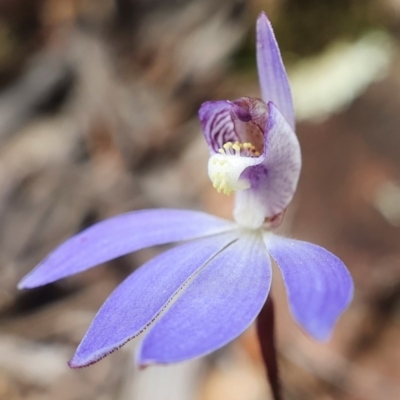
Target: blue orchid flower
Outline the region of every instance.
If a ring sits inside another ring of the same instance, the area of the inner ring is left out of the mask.
[[[157,363],[171,363],[205,355],[223,346],[243,333],[256,318],[266,301],[271,285],[271,255],[280,268],[287,291],[290,309],[295,320],[316,340],[328,340],[336,322],[351,301],[353,289],[351,276],[342,262],[328,251],[316,245],[279,236],[271,231],[280,223],[296,189],[301,167],[300,147],[294,131],[295,120],[289,84],[272,28],[264,12],[257,21],[257,61],[263,100],[245,97],[232,101],[205,102],[198,113],[210,152],[208,172],[215,189],[226,194],[235,193],[234,223],[197,211],[165,209],[142,210],[123,214],[96,224],[71,238],[61,245],[20,282],[19,289],[37,287],[80,272],[123,255],[151,246],[176,242],[186,242],[148,261],[118,286],[101,307],[69,364],[73,368],[85,367],[101,359],[144,331],[144,337],[137,351],[137,363],[142,366]]]

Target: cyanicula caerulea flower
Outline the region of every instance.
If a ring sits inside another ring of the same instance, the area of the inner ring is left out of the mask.
[[[98,223],[69,239],[55,250],[35,269],[21,281],[19,288],[37,287],[85,270],[131,252],[151,246],[182,241],[186,242],[165,252],[146,263],[118,286],[101,307],[69,364],[75,368],[91,365],[144,331],[145,335],[137,351],[137,360],[140,365],[176,362],[208,354],[236,338],[250,326],[266,302],[271,283],[271,263],[269,253],[281,269],[293,317],[311,336],[319,340],[327,340],[337,320],[351,300],[353,288],[352,280],[344,264],[330,252],[313,244],[277,236],[270,230],[279,224],[295,192],[301,167],[300,147],[294,131],[294,112],[288,80],[271,26],[265,14],[261,14],[257,23],[257,62],[263,100],[245,97],[232,101],[213,101],[204,103],[198,113],[210,152],[208,173],[217,191],[228,194],[235,192],[234,223],[201,212],[166,209],[143,210],[123,214]]]

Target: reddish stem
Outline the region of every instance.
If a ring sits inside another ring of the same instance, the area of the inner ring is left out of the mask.
[[[277,353],[275,345],[274,328],[274,309],[272,297],[269,295],[266,302],[257,319],[257,332],[263,358],[271,388],[274,400],[282,400],[277,359]]]

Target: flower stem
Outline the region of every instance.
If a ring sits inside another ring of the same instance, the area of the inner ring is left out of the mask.
[[[257,332],[262,355],[274,400],[282,400],[277,359],[277,353],[275,345],[274,328],[274,307],[271,295],[269,295],[266,302],[257,319]]]

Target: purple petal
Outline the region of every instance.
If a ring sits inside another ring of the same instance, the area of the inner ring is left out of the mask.
[[[57,248],[41,263],[19,283],[18,288],[31,288],[43,285],[83,271],[95,266],[131,252],[151,246],[196,238],[223,232],[234,229],[234,225],[228,221],[200,212],[181,210],[155,209],[136,211],[119,215],[98,223],[69,239]]]
[[[264,155],[260,164],[250,167],[242,173],[241,178],[250,181],[250,189],[237,192],[234,211],[235,219],[239,222],[247,218],[249,213],[249,208],[258,214],[253,218],[263,221],[265,217],[272,217],[284,211],[292,199],[296,189],[301,169],[301,155],[299,142],[294,132],[288,124],[276,106],[271,101],[268,105],[268,110],[269,114],[265,136],[265,140]]]
[[[290,126],[294,131],[295,125],[293,102],[291,92],[287,76],[271,24],[265,13],[261,13],[257,22],[257,61],[260,85],[261,86],[262,98],[266,103],[270,101],[276,104],[282,114]]]
[[[210,238],[203,238],[174,248],[149,261],[130,276],[116,288],[103,305],[93,321],[69,365],[74,368],[78,368],[89,365],[99,360],[115,350],[140,333],[153,322],[163,309],[187,282],[189,278],[213,256],[237,238],[237,233],[226,233]]]
[[[340,316],[348,306],[352,298],[353,290],[353,284],[352,279],[347,269],[341,260],[323,248],[310,243],[285,238],[270,234],[265,236],[265,242],[269,252],[281,269],[288,295],[290,307],[295,319],[310,335],[319,340],[327,340],[330,336],[337,321]]]
[[[184,360],[204,355],[213,351],[226,344],[241,334],[253,322],[263,305],[269,292],[271,280],[271,268],[270,261],[264,245],[258,237],[249,235],[242,238],[225,249],[212,259],[201,271],[196,278],[158,322],[153,327],[143,341],[138,354],[138,361],[140,365],[146,365],[154,363],[170,363]]]
[[[267,106],[262,100],[248,97],[242,97],[232,101],[212,101],[203,103],[199,111],[199,116],[204,134],[211,153],[216,153],[228,142],[236,142],[243,143],[250,142],[261,153],[264,146],[264,134],[268,116]]]
[[[237,137],[231,115],[232,104],[228,101],[210,101],[202,104],[202,105],[199,111],[199,117],[204,135],[210,150],[215,153],[222,147],[224,143],[237,141]]]

